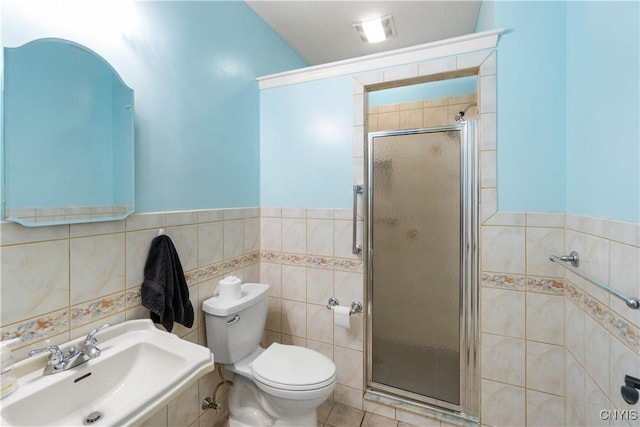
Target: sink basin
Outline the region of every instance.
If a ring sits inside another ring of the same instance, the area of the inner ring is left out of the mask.
[[[84,425],[107,426],[137,425],[143,422],[204,374],[213,370],[214,366],[213,356],[208,348],[180,339],[174,335],[157,329],[150,320],[134,320],[115,325],[98,334],[98,346],[102,351],[100,356],[81,365],[63,372],[47,376],[42,376],[42,369],[47,357],[40,357],[37,366],[30,359],[16,365],[16,372],[29,370],[18,378],[19,386],[15,392],[0,401],[0,426],[80,426]],[[21,369],[21,363],[34,365],[35,370]],[[83,342],[84,337],[60,348]]]

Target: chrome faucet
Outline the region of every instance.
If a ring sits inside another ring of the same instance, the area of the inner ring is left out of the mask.
[[[49,375],[64,371],[73,368],[99,356],[102,351],[96,346],[97,340],[95,337],[98,332],[112,325],[108,323],[89,332],[82,347],[78,349],[72,345],[69,349],[66,357],[57,345],[48,346],[44,348],[33,350],[28,353],[30,357],[49,351],[50,354],[42,375]]]

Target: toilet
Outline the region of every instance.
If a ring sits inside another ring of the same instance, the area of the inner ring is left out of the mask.
[[[234,373],[233,385],[229,393],[230,427],[262,426],[317,426],[316,408],[328,398],[336,386],[336,366],[330,359],[315,351],[303,347],[274,343],[265,349],[259,346],[267,316],[267,295],[270,285],[255,283],[244,283],[239,300],[227,301],[215,296],[203,302],[202,308],[205,314],[207,341],[216,362],[224,364],[225,369]]]

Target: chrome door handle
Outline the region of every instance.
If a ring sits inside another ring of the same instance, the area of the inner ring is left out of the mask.
[[[353,244],[352,253],[359,256],[362,252],[362,246],[357,243],[357,208],[358,204],[357,202],[358,194],[363,194],[363,185],[357,184],[353,186],[353,229],[352,240]]]

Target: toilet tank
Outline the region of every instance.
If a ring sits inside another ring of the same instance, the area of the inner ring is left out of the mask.
[[[208,347],[212,352],[217,363],[229,364],[237,362],[248,355],[258,347],[262,337],[267,315],[267,295],[270,285],[255,283],[246,283],[242,285],[241,297],[233,301],[222,300],[218,297],[213,297],[204,301],[202,306],[205,316],[205,324]]]

